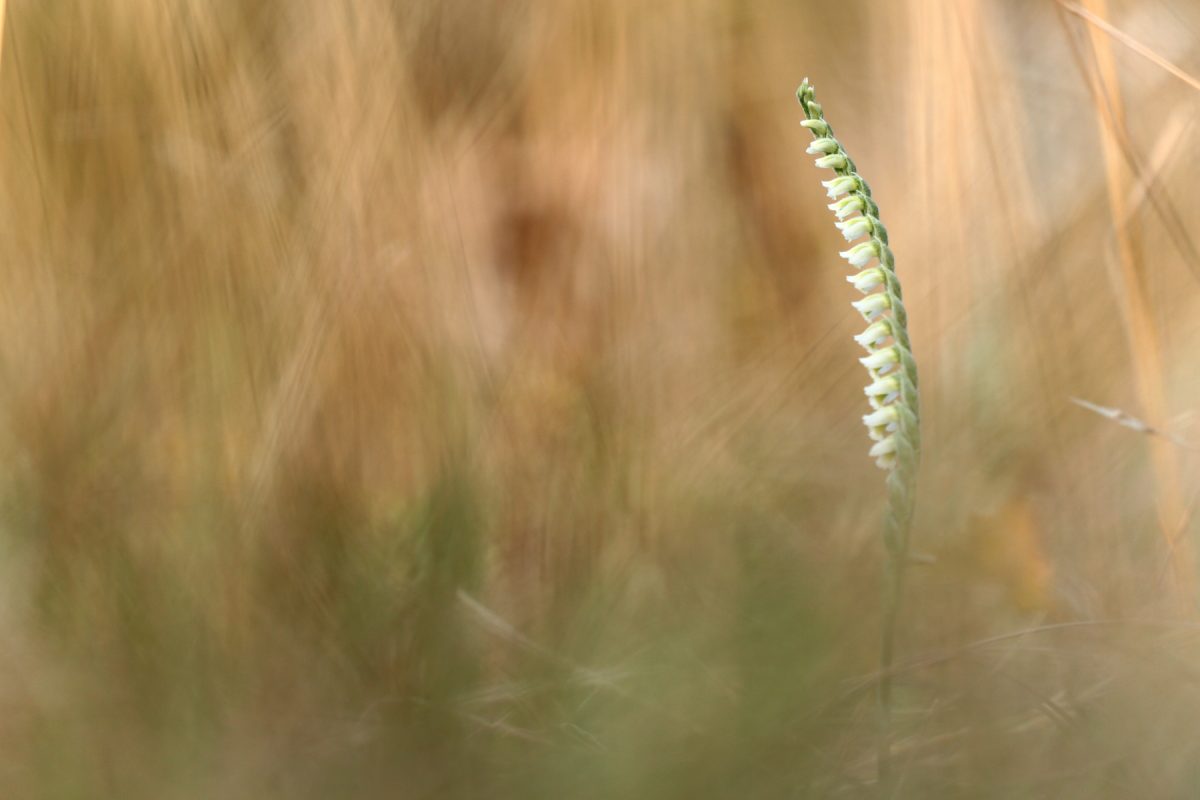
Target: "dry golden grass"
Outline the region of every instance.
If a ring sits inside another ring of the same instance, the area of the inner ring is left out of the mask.
[[[850,295],[792,91],[809,74],[885,210],[923,376],[924,462],[897,672],[896,759],[902,797],[1188,797],[1197,791],[1200,641],[1195,612],[1196,452],[1088,413],[1071,396],[1122,409],[1188,442],[1199,443],[1200,261],[1192,230],[1200,208],[1194,143],[1200,9],[1183,0],[1083,3],[1107,28],[1047,2],[744,3],[736,0],[526,0],[520,3],[257,0],[62,2],[11,0],[0,55],[0,796],[42,798],[858,797],[872,792],[882,481],[863,451]]]

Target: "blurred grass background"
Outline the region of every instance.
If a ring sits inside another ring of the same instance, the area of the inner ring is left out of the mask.
[[[18,798],[708,798],[859,797],[872,792],[882,477],[868,460],[851,295],[792,91],[807,74],[876,193],[899,260],[923,382],[925,449],[914,544],[926,563],[914,567],[903,617],[895,750],[903,797],[1187,798],[1200,792],[1200,648],[1193,559],[1196,452],[1128,430],[1072,404],[1071,396],[1123,409],[1187,442],[1200,442],[1197,137],[1200,8],[1185,0],[803,2],[720,0],[357,0],[117,0],[107,3],[8,0],[0,85],[0,796]]]

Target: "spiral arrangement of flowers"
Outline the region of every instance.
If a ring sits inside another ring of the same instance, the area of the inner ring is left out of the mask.
[[[865,296],[852,304],[868,325],[855,339],[868,353],[861,360],[872,378],[865,390],[872,410],[862,418],[874,443],[869,452],[880,468],[887,470],[888,503],[883,526],[883,540],[888,556],[884,583],[878,699],[879,714],[878,767],[880,785],[890,792],[894,776],[891,767],[891,730],[895,638],[916,495],[916,476],[919,457],[919,412],[916,369],[907,328],[907,317],[887,235],[869,187],[834,134],[807,78],[796,93],[807,117],[802,123],[815,137],[806,152],[816,156],[816,166],[835,171],[835,178],[824,182],[839,229],[852,246],[841,254],[856,272],[847,280]]]
[[[869,452],[878,466],[889,471],[901,467],[915,471],[919,446],[917,372],[911,349],[900,283],[895,271],[893,254],[870,189],[824,118],[822,106],[815,101],[812,87],[806,79],[796,94],[807,117],[802,123],[815,137],[806,152],[816,156],[816,166],[834,170],[836,177],[822,183],[833,202],[829,207],[838,219],[836,226],[853,246],[840,254],[857,272],[846,279],[865,296],[852,304],[868,325],[855,339],[868,353],[861,361],[872,378],[865,391],[873,411],[862,418],[874,443]]]

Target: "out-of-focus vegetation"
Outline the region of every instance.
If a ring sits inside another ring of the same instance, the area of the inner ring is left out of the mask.
[[[791,92],[810,75],[886,211],[922,368],[925,438],[913,566],[901,625],[894,749],[902,797],[1182,798],[1200,792],[1200,647],[1192,550],[1200,425],[1197,90],[1177,73],[1200,73],[1200,8],[1185,0],[806,2],[718,0],[357,0],[116,0],[98,3],[9,0],[0,75],[0,792],[11,798],[857,798],[873,791],[882,479],[866,456],[851,291]],[[1071,396],[1126,410],[1185,443],[1142,435],[1072,403]],[[1075,12],[1109,20],[1124,40]]]

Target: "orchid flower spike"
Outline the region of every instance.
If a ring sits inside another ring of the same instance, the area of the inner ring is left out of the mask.
[[[854,337],[868,352],[860,361],[867,368],[871,381],[863,391],[872,410],[862,418],[873,443],[868,453],[887,474],[888,505],[882,530],[887,557],[878,696],[880,714],[877,782],[887,795],[896,794],[891,766],[892,672],[897,613],[908,555],[908,542],[913,516],[920,443],[917,373],[907,329],[907,317],[888,237],[869,187],[835,135],[806,78],[796,93],[806,117],[801,124],[814,136],[807,153],[816,156],[816,167],[835,170],[836,177],[823,182],[837,226],[847,242],[858,242],[841,254],[858,272],[846,280],[866,296],[852,305],[869,324],[866,330]]]
[[[919,448],[917,377],[892,253],[871,192],[829,124],[809,82],[805,81],[796,94],[807,118],[801,123],[814,137],[807,150],[819,168],[835,170],[836,177],[822,182],[832,203],[828,206],[837,218],[836,227],[852,246],[839,254],[858,272],[847,279],[865,297],[851,304],[870,325],[854,338],[868,353],[861,361],[871,374],[871,383],[865,390],[873,411],[863,419],[876,443],[869,452],[881,467],[890,471],[904,465],[906,472],[914,472]]]

